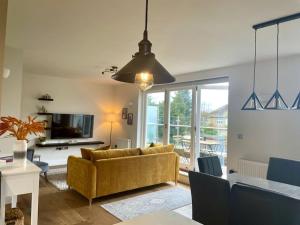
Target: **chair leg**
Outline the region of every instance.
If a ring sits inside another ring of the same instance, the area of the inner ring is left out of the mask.
[[[92,199],[89,199],[89,205],[91,208],[92,203]]]
[[[46,181],[48,182],[47,172],[44,172],[44,176]]]

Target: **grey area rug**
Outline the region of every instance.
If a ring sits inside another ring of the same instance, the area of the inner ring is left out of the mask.
[[[66,180],[67,172],[67,168],[65,167],[59,167],[57,168],[50,168],[50,169],[47,174],[48,182],[49,182],[58,189],[58,190],[63,191],[68,189],[68,186]]]
[[[123,221],[129,220],[135,217],[146,214],[151,213],[158,211],[169,211],[180,208],[187,205],[191,204],[191,195],[190,191],[179,187],[174,187],[176,188],[171,188],[150,193],[114,202],[101,205],[103,208],[116,217]]]

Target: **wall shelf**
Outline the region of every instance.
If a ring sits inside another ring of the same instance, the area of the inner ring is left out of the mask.
[[[53,113],[43,112],[39,112],[36,114],[41,115],[53,115]]]
[[[41,97],[37,99],[40,101],[54,101],[54,99],[50,98],[45,98]]]
[[[36,147],[41,147],[39,148],[48,147],[56,147],[71,146],[88,145],[95,145],[104,144],[104,142],[102,141],[88,141],[84,142],[73,142],[57,143],[51,143],[41,144],[43,143],[36,144]]]

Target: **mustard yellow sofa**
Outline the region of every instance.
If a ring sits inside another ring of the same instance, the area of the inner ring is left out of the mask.
[[[165,146],[153,147],[145,149],[129,149],[107,150],[80,149],[83,157],[70,156],[68,159],[67,170],[67,183],[70,188],[74,189],[88,199],[91,205],[92,199],[99,197],[121,192],[171,181],[177,183],[179,172],[179,157],[174,151],[174,145],[167,145]]]

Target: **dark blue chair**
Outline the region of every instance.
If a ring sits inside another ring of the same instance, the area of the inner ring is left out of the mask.
[[[300,200],[294,199],[284,195],[255,187],[239,184],[234,184],[231,190],[230,217],[230,225],[300,225]]]
[[[269,160],[268,170],[267,175],[267,179],[270,180],[279,182],[293,185],[300,186],[300,161],[297,161],[291,160],[272,157]]]
[[[220,161],[218,157],[219,156],[208,156],[206,157],[202,157],[198,158],[198,161],[199,171],[202,173],[208,174],[214,176],[219,176],[219,177],[223,175]]]
[[[41,173],[43,173],[46,181],[48,181],[47,174],[48,170],[49,172],[49,167],[48,163],[40,161],[36,161],[32,160],[34,159],[34,149],[29,148],[27,151],[27,159],[32,162],[41,169]]]
[[[192,214],[193,220],[206,225],[229,225],[229,217],[230,195],[230,185],[228,181],[218,177],[212,176],[202,173],[195,172],[193,171],[189,171],[189,177],[192,199]]]

